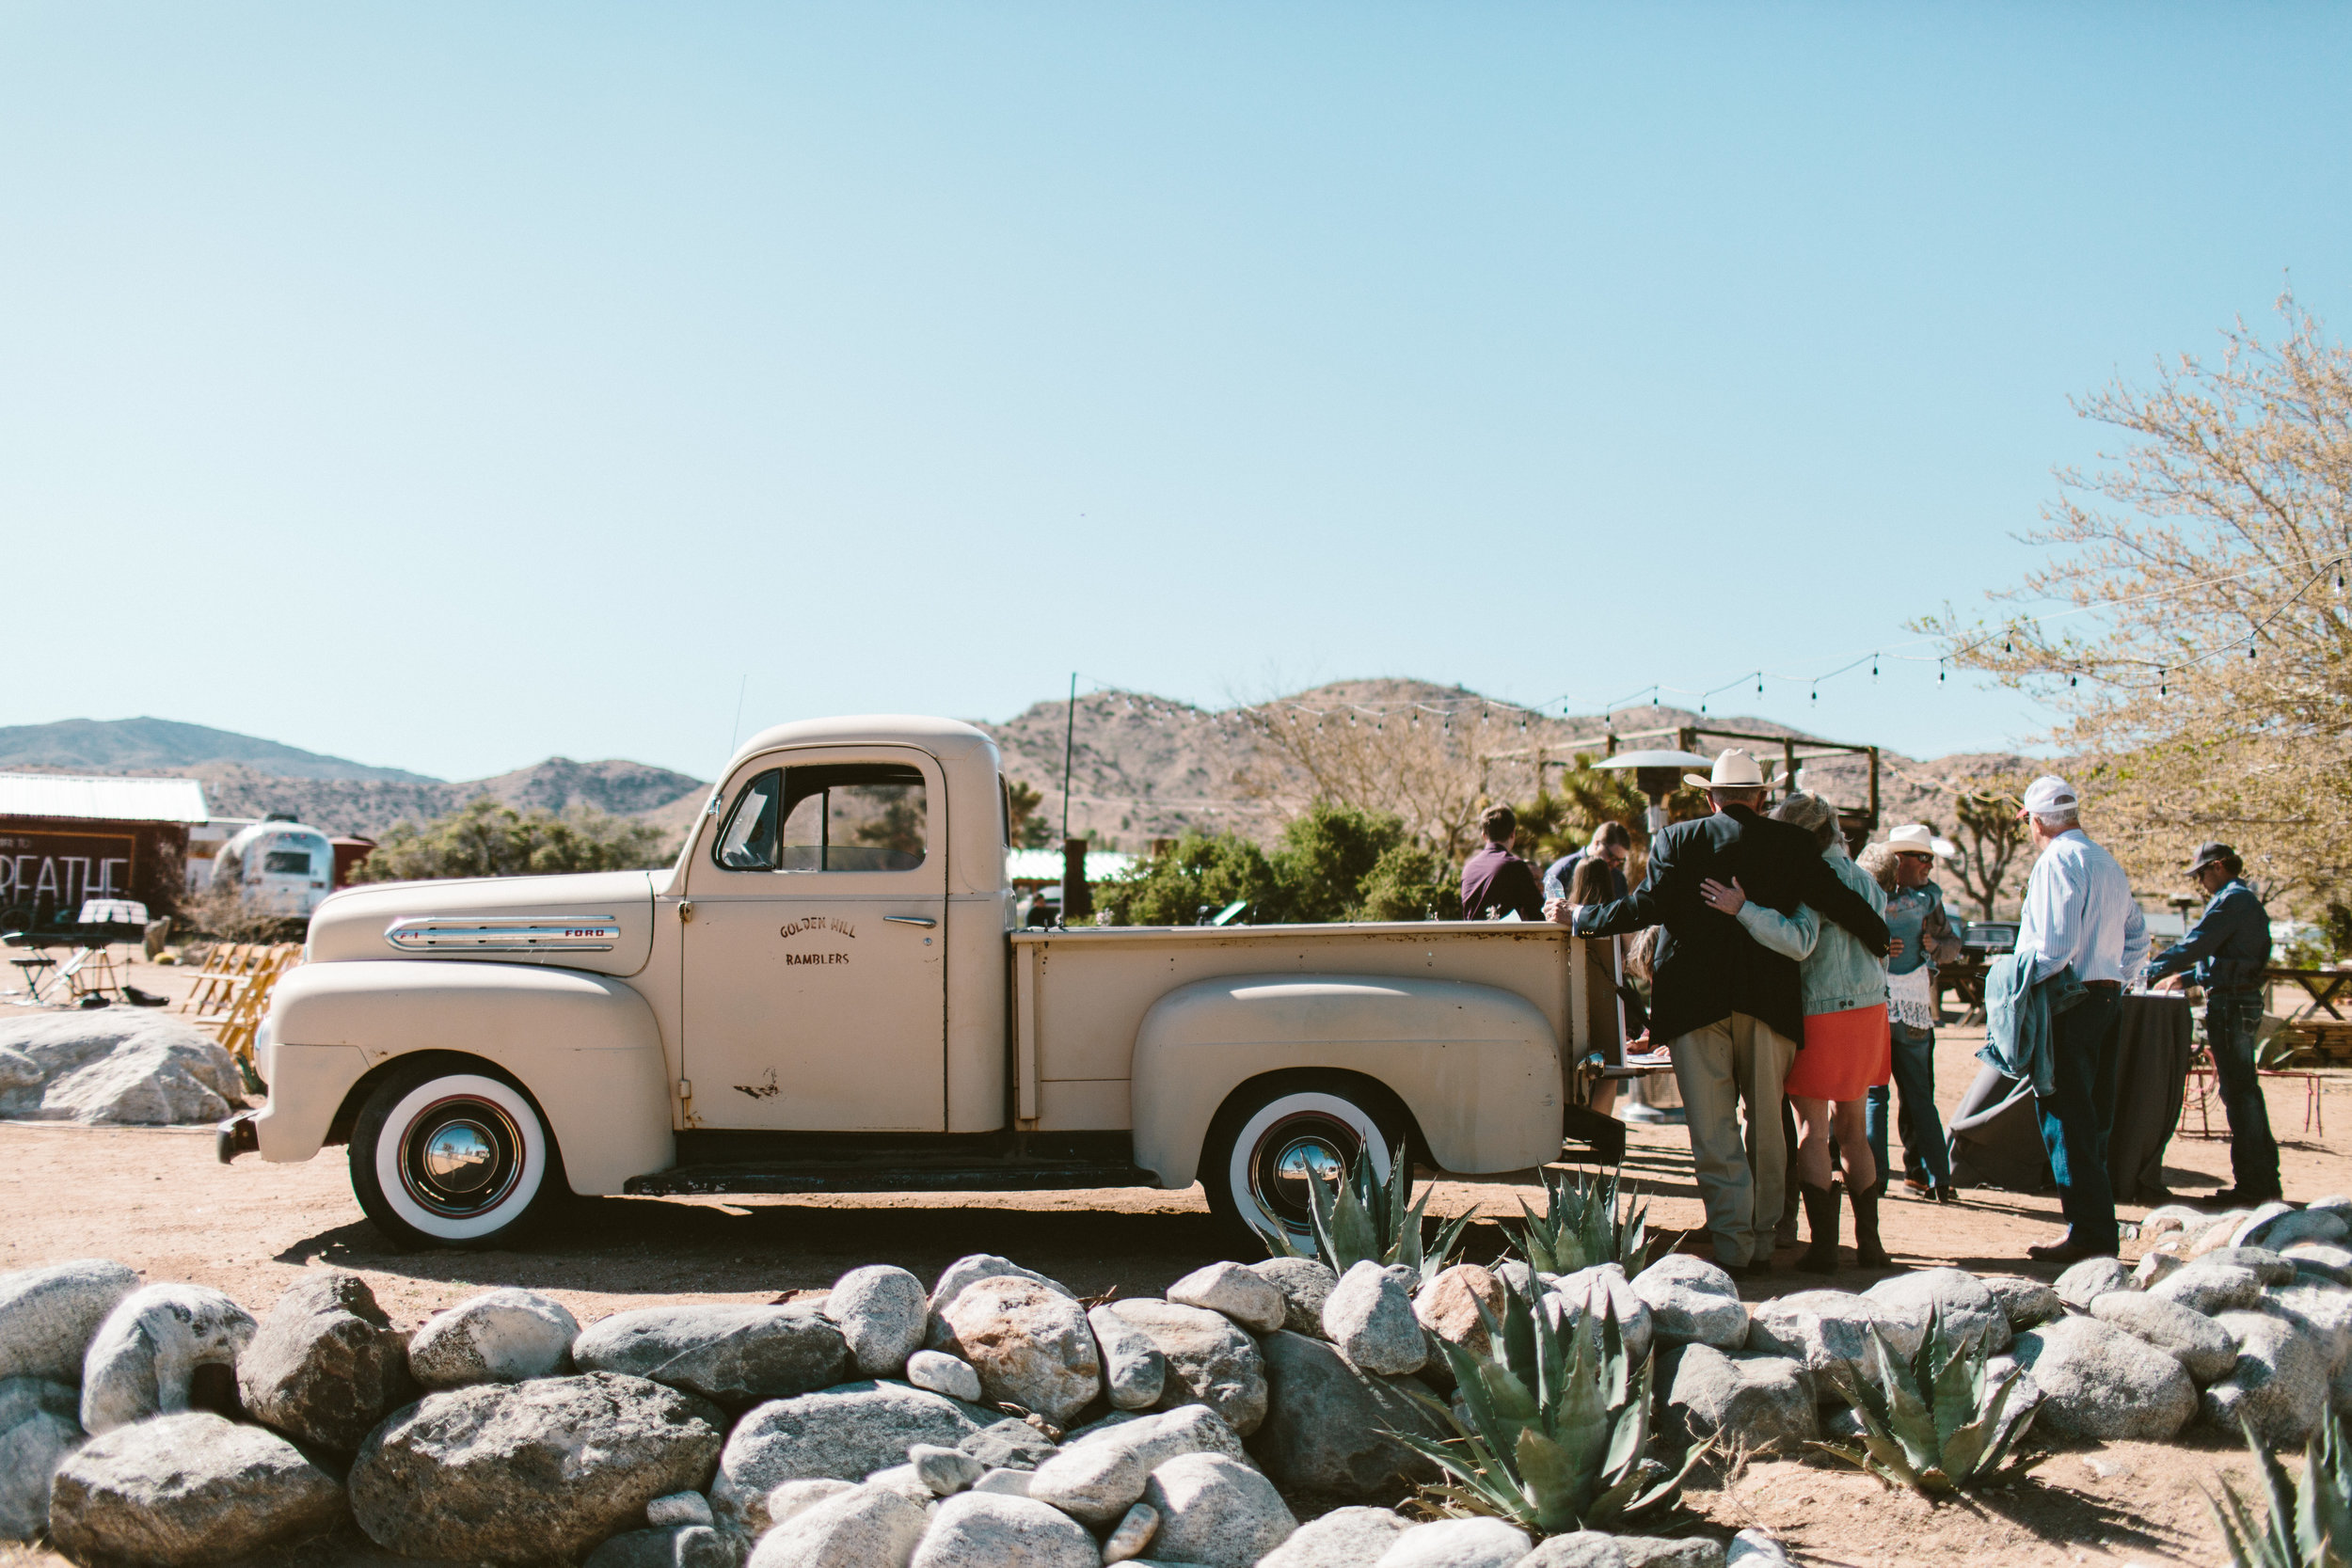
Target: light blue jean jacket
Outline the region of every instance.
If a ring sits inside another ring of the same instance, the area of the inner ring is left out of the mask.
[[[1737,917],[1750,936],[1766,948],[1799,961],[1804,1014],[1812,1016],[1884,1004],[1887,1000],[1885,961],[1841,927],[1825,923],[1818,911],[1802,904],[1793,915],[1785,915],[1751,900],[1742,906]],[[1821,852],[1836,876],[1883,915],[1886,903],[1883,889],[1847,852],[1841,838]]]

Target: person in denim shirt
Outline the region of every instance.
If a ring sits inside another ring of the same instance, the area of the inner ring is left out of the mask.
[[[2206,992],[2206,1037],[2230,1130],[2233,1185],[2201,1201],[2225,1207],[2243,1207],[2278,1199],[2281,1194],[2279,1157],[2256,1069],[2255,1036],[2263,1011],[2265,972],[2272,951],[2268,914],[2258,895],[2242,878],[2243,861],[2229,845],[2210,841],[2200,847],[2187,872],[2211,900],[2195,927],[2150,966],[2147,974],[2166,989],[2176,989],[2189,976]]]
[[[1934,974],[1937,965],[1959,958],[1962,948],[1932,875],[1935,856],[1952,854],[1953,847],[1922,823],[1894,828],[1887,841],[1865,850],[1861,863],[1888,893],[1886,918],[1896,944],[1888,960],[1892,1077],[1905,1152],[1903,1184],[1908,1191],[1944,1203],[1957,1200],[1950,1178],[1948,1148],[1934,1097]],[[1867,1115],[1869,1141],[1882,1169],[1887,1168],[1889,1089],[1883,1085],[1870,1090]]]

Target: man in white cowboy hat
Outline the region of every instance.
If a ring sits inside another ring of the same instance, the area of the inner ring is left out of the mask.
[[[1624,934],[1661,926],[1653,966],[1652,1038],[1667,1044],[1686,1107],[1696,1173],[1719,1266],[1749,1277],[1768,1274],[1785,1192],[1786,1154],[1781,1125],[1783,1082],[1803,1038],[1803,997],[1797,963],[1756,943],[1736,918],[1712,909],[1700,895],[1703,881],[1738,879],[1747,898],[1787,914],[1804,903],[1852,932],[1876,953],[1886,950],[1888,928],[1868,902],[1836,878],[1808,831],[1759,815],[1771,784],[1750,752],[1724,750],[1708,777],[1686,775],[1686,783],[1708,791],[1715,814],[1665,827],[1651,839],[1645,879],[1626,897],[1582,908],[1556,899],[1546,906],[1546,917],[1586,936]],[[1744,1105],[1748,1134],[1743,1141],[1738,1114]]]
[[[1941,891],[1932,877],[1937,859],[1955,855],[1957,847],[1922,823],[1894,827],[1880,852],[1887,856],[1882,884],[1891,881],[1885,916],[1892,939],[1888,968],[1891,1074],[1905,1153],[1903,1182],[1910,1191],[1944,1202],[1954,1201],[1948,1147],[1936,1106],[1934,1082],[1934,981],[1937,965],[1959,958],[1963,947],[1944,908]],[[1882,1170],[1887,1169],[1889,1086],[1880,1085],[1869,1089],[1866,1117],[1867,1135]],[[1877,873],[1877,855],[1866,851],[1865,863]]]
[[[2077,791],[2062,778],[2044,774],[2026,786],[2019,816],[2027,822],[2040,855],[2030,873],[2017,939],[2017,952],[2033,954],[2036,984],[2070,968],[2088,994],[2051,1021],[2051,1094],[2038,1099],[2042,1129],[2069,1230],[2061,1241],[2027,1248],[2037,1260],[2066,1263],[2118,1253],[2119,1235],[2106,1161],[2117,1094],[2122,988],[2144,962],[2150,948],[2143,917],[2121,864],[2081,830]]]

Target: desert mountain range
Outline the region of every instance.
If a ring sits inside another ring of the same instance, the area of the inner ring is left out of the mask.
[[[149,718],[0,728],[0,768],[199,777],[214,812],[231,817],[287,812],[327,832],[377,837],[399,820],[429,820],[485,795],[524,809],[590,807],[682,832],[710,786],[682,772],[624,760],[580,762],[559,756],[499,776],[455,783],[349,761],[226,731]],[[1072,752],[1071,830],[1124,849],[1193,829],[1269,834],[1290,804],[1266,785],[1269,761],[1257,736],[1232,714],[1138,693],[1102,691],[1078,698]],[[1515,708],[1486,707],[1478,693],[1415,680],[1335,682],[1261,705],[1261,710],[1330,722],[1444,722],[1492,725],[1479,750],[1496,754],[1494,794],[1514,799],[1531,792],[1536,761],[1601,751],[1597,736],[1696,725],[1763,736],[1801,736],[1787,724],[1657,706],[1622,709],[1606,716],[1531,717]],[[1964,753],[1926,761],[1882,752],[1882,820],[1951,823],[1951,785],[2026,766],[2026,759],[2000,753]],[[1066,704],[1048,699],[1000,723],[975,721],[1000,743],[1009,776],[1039,790],[1054,826],[1059,828]],[[1807,763],[1806,784],[1847,804],[1867,800],[1867,764],[1859,756]],[[1672,736],[1624,744],[1671,747]],[[1749,742],[1770,761],[1772,742]],[[1701,751],[1727,743],[1702,736]]]

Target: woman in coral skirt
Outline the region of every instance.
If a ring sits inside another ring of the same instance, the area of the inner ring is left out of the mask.
[[[1800,961],[1804,1010],[1804,1041],[1783,1087],[1801,1127],[1797,1169],[1812,1243],[1798,1266],[1817,1273],[1836,1270],[1839,1204],[1832,1181],[1830,1142],[1836,1138],[1854,1214],[1857,1263],[1867,1268],[1889,1264],[1878,1232],[1878,1202],[1884,1186],[1867,1138],[1866,1112],[1868,1090],[1889,1080],[1890,1041],[1884,961],[1849,933],[1803,905],[1789,917],[1748,901],[1735,878],[1730,884],[1704,881],[1701,895],[1715,909],[1735,915],[1757,943]],[[1812,832],[1837,878],[1883,913],[1885,892],[1849,856],[1834,806],[1819,796],[1800,792],[1789,795],[1771,815]]]

